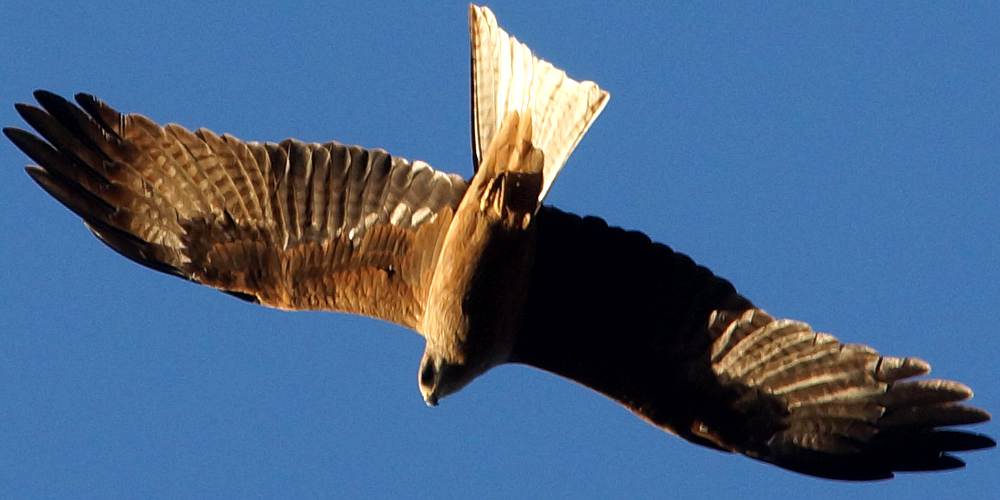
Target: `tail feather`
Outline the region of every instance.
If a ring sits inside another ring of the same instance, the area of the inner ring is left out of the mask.
[[[991,418],[986,411],[960,403],[972,397],[972,390],[958,382],[943,380],[907,380],[930,372],[930,365],[916,358],[883,357],[867,346],[840,344],[834,337],[813,331],[807,324],[788,320],[776,320],[757,308],[736,317],[726,312],[715,312],[709,326],[716,336],[711,352],[711,367],[720,384],[735,394],[729,406],[730,417],[748,424],[724,429],[713,429],[711,421],[701,423],[700,433],[722,446],[780,466],[809,474],[841,479],[874,479],[891,477],[894,471],[940,470],[963,466],[963,462],[946,452],[978,449],[996,445],[990,438],[966,432],[939,430],[943,427],[980,423]]]
[[[544,154],[543,183],[537,201],[543,200],[556,176],[585,133],[606,105],[609,94],[590,81],[579,82],[568,77],[565,72],[536,57],[527,46],[510,36],[498,26],[495,16],[488,8],[472,5],[470,9],[470,26],[472,49],[472,97],[473,145],[477,169],[485,160],[491,143],[495,142],[508,115],[515,112],[525,117],[530,116],[532,144]]]

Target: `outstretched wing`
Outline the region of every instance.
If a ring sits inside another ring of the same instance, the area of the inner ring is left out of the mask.
[[[987,412],[958,403],[973,394],[964,384],[944,380],[907,380],[930,370],[921,359],[882,356],[865,346],[843,344],[801,322],[773,319],[737,293],[731,284],[685,257],[639,233],[609,227],[598,218],[582,218],[545,206],[536,217],[538,242],[525,327],[515,344],[511,359],[573,379],[616,400],[651,423],[696,443],[735,452],[807,474],[844,479],[891,478],[893,471],[946,469],[963,465],[950,452],[994,446],[991,438],[940,428],[989,420]]]
[[[435,171],[423,162],[411,162],[384,152],[335,143],[307,144],[292,139],[279,143],[250,143],[202,129],[193,133],[175,124],[160,126],[140,114],[123,115],[90,95],[77,94],[77,106],[54,94],[39,90],[35,95],[42,108],[20,103],[16,109],[41,137],[19,129],[4,129],[5,134],[37,164],[26,171],[49,193],[81,217],[97,237],[123,255],[146,266],[216,288],[248,300],[276,308],[334,310],[368,315],[414,328],[422,312],[427,286],[436,261],[439,243],[467,186],[460,177]]]
[[[535,56],[527,46],[508,34],[498,26],[495,16],[488,8],[470,5],[470,32],[472,51],[472,120],[473,150],[477,170],[486,155],[487,150],[508,114],[515,113],[528,117],[532,125],[531,144],[544,154],[543,183],[538,200],[543,200],[555,178],[581,139],[608,102],[609,94],[592,81],[575,81],[562,70]]]

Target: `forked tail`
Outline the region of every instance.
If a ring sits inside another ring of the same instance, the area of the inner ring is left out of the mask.
[[[484,160],[492,142],[498,140],[499,132],[511,113],[519,113],[522,123],[527,119],[531,127],[530,143],[544,154],[543,179],[537,202],[543,200],[555,178],[580,140],[607,103],[609,94],[590,81],[580,82],[568,77],[565,72],[536,57],[527,46],[510,36],[498,26],[495,16],[488,8],[471,5],[470,10],[470,26],[472,49],[472,99],[473,147],[478,170]]]

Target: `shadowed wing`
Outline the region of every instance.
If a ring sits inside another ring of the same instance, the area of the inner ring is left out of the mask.
[[[423,162],[411,162],[384,152],[335,143],[309,144],[290,139],[279,144],[248,142],[202,129],[193,133],[175,124],[160,126],[140,114],[123,115],[90,95],[77,94],[77,106],[49,92],[34,93],[42,108],[19,103],[17,110],[42,138],[18,129],[4,129],[5,134],[38,164],[27,169],[33,180],[83,219],[95,235],[118,252],[143,265],[219,289],[242,298],[276,308],[333,310],[367,315],[414,328],[418,322],[442,237],[467,186],[460,177],[435,171]]]
[[[844,344],[797,321],[773,319],[737,293],[731,284],[684,256],[642,234],[609,227],[601,219],[580,217],[545,206],[536,217],[538,242],[524,329],[515,344],[511,359],[567,377],[611,397],[651,423],[694,442],[722,450],[734,451],[802,473],[844,479],[891,478],[893,471],[946,469],[963,465],[950,452],[994,446],[988,437],[940,428],[989,420],[987,412],[959,403],[973,394],[961,383],[943,380],[908,380],[929,371],[929,365],[919,359],[882,356],[866,346]]]

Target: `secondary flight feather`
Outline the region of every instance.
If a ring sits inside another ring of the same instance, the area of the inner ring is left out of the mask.
[[[267,306],[289,310],[327,310],[361,314],[394,322],[423,334],[427,344],[418,371],[418,387],[430,406],[500,363],[523,363],[575,380],[615,400],[654,425],[698,444],[735,452],[807,474],[844,479],[890,478],[895,471],[949,469],[963,464],[951,453],[995,446],[990,438],[951,427],[989,420],[987,412],[961,403],[973,392],[954,381],[915,379],[931,369],[922,359],[884,356],[865,346],[843,344],[801,322],[772,317],[737,292],[730,283],[643,234],[610,227],[598,218],[576,216],[542,204],[558,173],[608,101],[608,94],[593,82],[575,80],[502,30],[488,8],[471,6],[473,177],[465,179],[383,151],[338,143],[310,144],[291,139],[278,143],[247,142],[229,135],[157,123],[139,114],[123,114],[93,96],[78,93],[74,103],[46,91],[35,92],[38,105],[18,104],[16,109],[35,132],[6,127],[3,133],[35,162],[26,171],[46,191],[82,218],[89,229],[108,246],[137,263]]]

